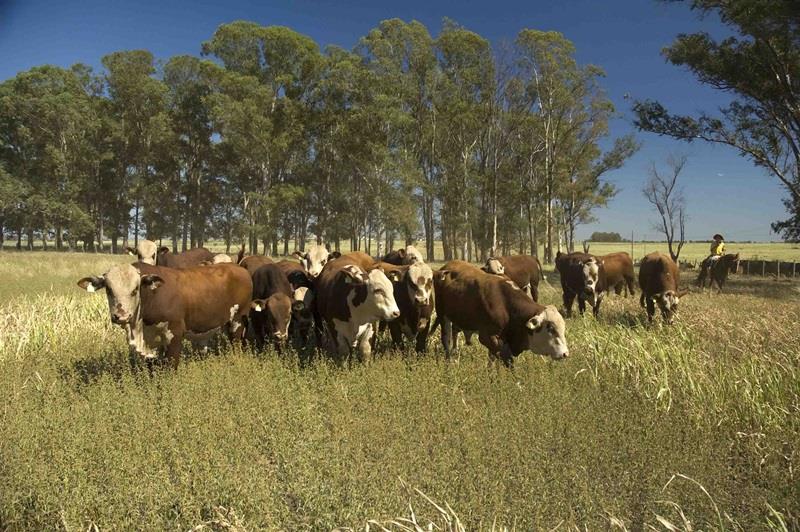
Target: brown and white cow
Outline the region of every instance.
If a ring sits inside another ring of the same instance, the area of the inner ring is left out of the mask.
[[[513,281],[535,301],[539,299],[538,287],[540,280],[544,279],[541,264],[537,257],[528,255],[511,255],[513,256],[495,257],[490,257],[482,268],[485,272],[497,275],[504,275]]]
[[[608,287],[603,262],[593,255],[578,252],[567,254],[558,252],[556,258],[556,269],[559,273],[563,294],[563,301],[567,318],[571,316],[573,303],[577,295],[580,314],[584,314],[587,300],[592,308],[594,317],[598,317],[601,303]]]
[[[431,325],[431,317],[434,305],[433,272],[429,266],[423,262],[417,262],[404,266],[399,266],[380,261],[375,267],[384,272],[392,283],[394,296],[400,311],[400,317],[388,323],[394,345],[399,347],[403,345],[404,336],[414,341],[416,351],[421,353],[426,350],[428,337]]]
[[[639,285],[641,290],[640,305],[646,307],[648,319],[651,322],[655,314],[655,305],[658,305],[664,320],[667,324],[672,324],[681,298],[690,292],[686,290],[679,290],[679,272],[677,266],[670,256],[659,252],[654,252],[647,255],[642,259],[639,272]]]
[[[422,255],[413,245],[409,245],[404,248],[397,249],[390,252],[385,255],[382,261],[389,264],[398,265],[409,265],[418,262],[424,262]]]
[[[105,288],[112,323],[119,325],[126,331],[128,344],[133,352],[149,360],[156,358],[159,352],[165,349],[173,368],[177,368],[180,359],[182,338],[199,335],[208,336],[224,327],[232,339],[241,339],[244,332],[243,321],[249,310],[252,291],[252,281],[247,272],[237,266],[224,264],[180,270],[138,263],[114,266],[101,276],[82,278],[77,284],[90,293]]]
[[[138,261],[152,265],[156,265],[156,257],[158,250],[156,243],[150,240],[142,240],[138,242],[136,249],[130,247],[126,248],[129,255],[138,257]]]
[[[298,261],[283,260],[275,263],[284,273],[292,288],[292,318],[290,326],[290,332],[294,338],[303,344],[308,342],[310,331],[314,325],[315,301],[315,289],[313,280]]]
[[[625,290],[625,296],[631,295],[635,295],[635,278],[633,261],[630,255],[626,252],[616,252],[599,257],[606,275],[606,281],[609,291],[613,288],[615,293],[619,295]]]
[[[213,263],[214,254],[204,247],[194,248],[181,253],[173,254],[166,246],[159,248],[156,259],[156,265],[172,268],[180,269],[196,267],[205,263]]]
[[[326,264],[316,279],[318,316],[324,321],[332,342],[329,346],[330,351],[335,350],[340,357],[347,357],[354,348],[362,360],[368,360],[371,354],[371,345],[370,340],[373,334],[373,322],[396,319],[400,314],[393,292],[392,283],[382,271],[376,268],[367,272],[359,266],[357,260],[348,256],[343,256]]]
[[[321,272],[323,268],[329,261],[339,257],[341,255],[338,251],[330,252],[326,246],[317,244],[311,244],[305,252],[297,251],[292,255],[298,258],[306,272],[313,278],[317,277]]]
[[[453,326],[466,330],[478,331],[480,341],[488,350],[490,362],[500,360],[509,367],[513,364],[513,358],[525,350],[559,359],[568,356],[568,348],[565,336],[565,322],[554,306],[543,306],[533,301],[514,283],[496,275],[486,273],[479,268],[463,261],[450,261],[434,274],[436,318],[442,322],[442,342],[447,353],[451,353],[451,336]]]
[[[292,315],[293,295],[293,290],[282,269],[275,264],[265,264],[257,269],[252,275],[253,287],[253,294],[250,315],[250,320],[257,348],[262,350],[267,340],[272,340],[279,351],[289,336],[289,328]]]

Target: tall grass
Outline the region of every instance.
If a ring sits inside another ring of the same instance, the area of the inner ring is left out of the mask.
[[[343,369],[321,357],[302,365],[294,354],[254,353],[233,346],[213,355],[191,354],[177,372],[157,371],[154,377],[130,368],[122,333],[109,322],[104,297],[71,290],[35,290],[0,307],[0,529],[25,530],[100,528],[230,530],[287,529],[419,530],[644,529],[709,530],[793,529],[800,526],[800,485],[796,475],[800,437],[800,327],[800,307],[792,285],[733,278],[730,295],[696,294],[685,298],[675,327],[647,324],[637,298],[607,299],[599,320],[588,317],[567,320],[571,357],[560,364],[529,354],[519,358],[514,372],[488,370],[483,348],[465,347],[457,359],[446,363],[437,341],[425,356],[388,349],[385,339],[373,364]],[[61,256],[51,267],[72,283],[87,272],[83,257]],[[545,287],[542,298],[555,304],[560,292]]]

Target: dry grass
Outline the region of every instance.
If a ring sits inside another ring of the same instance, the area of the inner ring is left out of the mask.
[[[30,263],[28,254],[1,256],[0,274],[26,289],[0,308],[0,530],[85,529],[89,528],[231,530],[289,529],[416,530],[646,529],[669,530],[791,530],[800,526],[800,484],[797,473],[800,438],[800,309],[795,284],[733,276],[729,294],[694,294],[685,299],[675,327],[647,324],[637,298],[609,298],[598,321],[588,316],[567,321],[572,356],[561,364],[528,354],[520,358],[514,372],[488,370],[482,348],[465,348],[457,360],[445,363],[437,341],[425,357],[384,349],[371,365],[344,370],[320,358],[302,366],[295,355],[255,354],[235,348],[213,355],[190,355],[178,372],[160,371],[152,378],[130,368],[121,332],[109,323],[104,297],[82,293],[73,283],[79,276],[103,270],[105,257],[48,253],[48,264]],[[545,302],[558,302],[560,290],[544,288]]]

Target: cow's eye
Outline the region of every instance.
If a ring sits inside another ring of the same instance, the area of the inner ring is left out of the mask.
[[[138,291],[138,287],[136,287],[136,289],[135,287],[131,293],[131,296],[135,296],[136,295]]]
[[[379,288],[378,288],[374,290],[374,294],[384,296],[385,294],[384,290]]]

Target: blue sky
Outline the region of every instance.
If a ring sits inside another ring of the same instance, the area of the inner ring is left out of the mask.
[[[629,102],[623,96],[658,99],[673,111],[689,113],[716,108],[725,103],[725,96],[700,86],[688,73],[665,63],[659,51],[679,33],[703,30],[722,36],[726,30],[712,18],[700,20],[683,5],[646,0],[553,0],[435,1],[408,0],[403,2],[311,0],[255,1],[238,0],[156,1],[85,0],[81,1],[0,0],[0,81],[30,67],[46,63],[67,66],[80,61],[97,67],[103,55],[120,49],[149,49],[160,59],[186,53],[199,55],[201,41],[208,39],[219,24],[245,18],[265,25],[286,25],[315,39],[322,47],[332,43],[349,49],[381,20],[394,17],[420,20],[435,35],[447,16],[494,42],[512,39],[523,28],[559,31],[575,43],[579,62],[600,65],[608,73],[604,85],[621,116],[612,125],[612,134],[620,135],[633,131]],[[689,239],[706,239],[718,231],[731,240],[777,240],[768,224],[786,216],[780,200],[784,194],[777,181],[726,147],[698,143],[686,144],[644,133],[637,133],[643,149],[622,168],[606,177],[622,190],[608,207],[597,211],[598,222],[581,228],[579,238],[597,231],[617,231],[628,237],[633,229],[637,239],[658,237],[650,223],[654,216],[640,192],[652,160],[663,166],[669,153],[686,154],[690,158],[682,176],[688,201],[689,220],[687,228]]]

